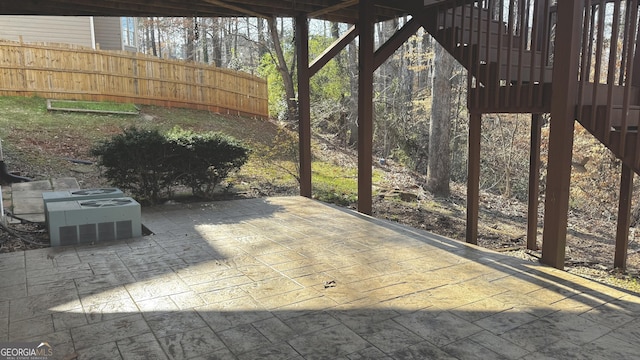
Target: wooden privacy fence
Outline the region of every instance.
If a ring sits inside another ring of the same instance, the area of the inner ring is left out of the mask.
[[[267,81],[249,74],[202,64],[160,58],[127,52],[102,51],[65,45],[21,43],[0,40],[0,95],[8,96],[21,95],[35,95],[47,98],[100,101],[131,102],[139,104],[189,108],[208,111],[249,116],[268,117]]]

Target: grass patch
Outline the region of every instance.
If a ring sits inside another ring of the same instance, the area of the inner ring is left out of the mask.
[[[104,102],[83,101],[61,100],[48,100],[48,109],[52,110],[75,111],[114,113],[128,113],[133,115],[138,113],[138,109],[134,104],[126,103]]]
[[[79,167],[64,159],[97,160],[90,154],[90,149],[96,142],[107,139],[133,125],[143,128],[156,128],[165,133],[177,125],[184,129],[199,132],[215,131],[227,134],[245,142],[251,147],[258,144],[270,145],[277,131],[277,126],[271,122],[259,119],[220,115],[209,112],[184,109],[168,109],[152,106],[141,106],[140,114],[132,115],[74,112],[47,112],[46,99],[39,97],[0,97],[0,136],[7,161],[13,171],[20,171],[37,179],[66,176],[84,177],[93,176],[94,178],[86,179],[84,186],[107,186],[107,183],[95,183],[101,180],[96,168],[95,175],[83,175],[72,171]],[[278,172],[273,166],[269,166],[267,172]],[[126,106],[126,109],[132,109],[131,104],[117,104]],[[265,165],[261,164],[253,166],[259,170]]]
[[[178,126],[186,130],[201,131],[212,131],[221,132],[234,137],[251,145],[259,145],[272,146],[272,140],[275,136],[277,132],[277,125],[267,120],[249,118],[245,117],[229,116],[217,114],[206,111],[188,109],[170,108],[166,108],[154,106],[142,106],[141,113],[145,118],[139,125],[147,125],[158,126],[159,128],[168,130]]]
[[[312,163],[312,179],[313,197],[325,202],[333,203],[343,206],[347,206],[356,203],[358,198],[358,186],[357,182],[358,178],[358,173],[356,168],[345,168],[326,162],[319,162],[317,161]],[[372,179],[373,183],[381,182],[382,177],[380,171],[374,170]]]
[[[46,99],[36,97],[0,97],[0,136],[9,151],[13,168],[22,167],[46,177],[82,176],[76,173],[63,173],[77,166],[63,159],[69,158],[88,160],[95,160],[90,154],[90,148],[97,142],[121,133],[124,129],[133,125],[142,128],[156,128],[163,132],[178,126],[184,129],[197,132],[214,131],[221,132],[234,137],[249,145],[253,150],[248,162],[239,171],[228,178],[228,182],[239,191],[249,191],[263,195],[290,193],[298,194],[299,185],[295,175],[297,171],[297,161],[290,151],[293,146],[297,151],[297,139],[284,136],[282,130],[274,122],[244,117],[226,116],[198,110],[141,106],[140,115],[99,114],[76,112],[47,112]],[[338,166],[326,161],[315,161],[312,165],[313,196],[319,200],[346,206],[357,203],[357,169]],[[373,184],[382,182],[382,173],[374,169]],[[86,183],[94,186],[106,186],[107,184],[94,184],[88,178]],[[104,103],[97,103],[104,108],[115,109]],[[92,106],[91,102],[82,102]],[[127,106],[131,104],[116,104]]]
[[[2,139],[15,145],[43,144],[51,141],[60,142],[70,138],[77,139],[73,147],[83,147],[83,145],[107,138],[117,133],[121,133],[124,128],[134,125],[141,127],[157,128],[163,131],[168,131],[177,125],[186,130],[201,131],[219,131],[245,141],[250,144],[262,143],[269,144],[277,130],[275,125],[267,121],[255,119],[220,115],[204,111],[184,109],[168,109],[152,106],[141,106],[141,114],[136,116],[110,114],[48,112],[46,108],[46,99],[38,97],[0,97],[0,126]]]
[[[135,124],[137,117],[114,115],[55,112],[48,112],[46,106],[46,100],[39,97],[0,97],[0,125],[4,131],[3,136],[14,131],[16,136],[25,137],[27,134],[37,140],[45,140],[51,135],[50,131],[58,135],[69,133],[75,135],[75,131],[80,132],[80,138],[107,133],[108,135],[125,126]]]

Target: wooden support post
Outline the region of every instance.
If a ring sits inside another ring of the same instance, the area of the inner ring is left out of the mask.
[[[481,131],[482,113],[471,113],[469,123],[468,173],[467,196],[467,215],[466,238],[466,243],[477,244],[479,204],[479,185],[480,171]]]
[[[557,14],[558,22],[556,32],[556,44],[564,44],[555,47],[552,83],[552,91],[554,95],[551,104],[551,113],[549,143],[549,148],[545,203],[545,211],[542,253],[542,262],[560,269],[564,268],[570,181],[574,126],[575,118],[575,106],[577,101],[578,71],[583,2],[576,0],[558,1],[557,8]]]
[[[372,153],[373,131],[373,86],[374,60],[374,17],[372,0],[361,0],[358,5],[359,15],[358,27],[359,31],[359,67],[358,116],[358,212],[371,215],[372,211]]]
[[[309,197],[309,199],[312,195],[311,162],[311,132],[310,109],[310,82],[309,59],[308,24],[308,20],[305,15],[301,15],[296,18],[296,44],[298,63],[297,67],[298,77],[298,112],[299,122],[298,126],[299,136],[300,185],[300,196]]]
[[[614,267],[625,270],[626,266],[628,243],[628,239],[630,223],[630,218],[632,201],[633,183],[634,172],[630,167],[623,163],[622,165],[621,176],[619,202],[618,217],[616,238],[616,242],[614,262]]]
[[[540,160],[541,128],[542,123],[540,114],[532,114],[530,148],[529,180],[528,201],[528,213],[527,236],[527,249],[532,250],[538,250],[537,241],[538,210],[539,204],[539,182]]]

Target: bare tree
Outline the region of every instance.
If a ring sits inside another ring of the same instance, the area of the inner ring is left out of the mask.
[[[450,192],[449,182],[450,180],[450,144],[451,116],[450,111],[452,106],[451,91],[451,78],[453,71],[455,60],[451,57],[441,45],[435,44],[434,72],[432,86],[432,94],[437,94],[432,97],[431,117],[429,133],[429,158],[427,172],[427,187],[432,193],[442,196],[448,196]]]
[[[185,59],[191,61],[196,61],[196,46],[195,44],[196,40],[195,27],[197,23],[195,18],[184,18],[182,23],[183,23],[184,32],[185,40]]]
[[[348,62],[352,65],[348,67],[349,79],[349,83],[351,96],[348,107],[349,111],[348,117],[349,119],[349,133],[348,144],[354,146],[357,142],[358,127],[357,120],[358,116],[357,112],[358,86],[358,69],[356,65],[358,64],[358,52],[355,45],[350,45],[348,48]]]
[[[220,28],[220,18],[213,18],[209,30],[209,34],[212,43],[211,50],[212,53],[211,58],[213,62],[216,66],[221,67],[222,65],[222,42],[220,34],[221,33]]]
[[[288,120],[293,121],[297,120],[297,104],[295,90],[293,82],[293,77],[285,58],[283,49],[281,43],[279,33],[277,27],[277,22],[275,16],[267,19],[269,29],[275,55],[276,66],[282,78],[287,99],[286,100],[288,112]]]

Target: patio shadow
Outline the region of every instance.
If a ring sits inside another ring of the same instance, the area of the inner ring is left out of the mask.
[[[0,255],[0,341],[47,341],[55,348],[57,359],[75,355],[80,359],[138,359],[429,359],[633,358],[638,351],[640,298],[633,294],[602,285],[535,263],[530,263],[445,238],[299,197],[288,197],[147,208],[142,216],[155,235],[107,245],[57,248]]]

